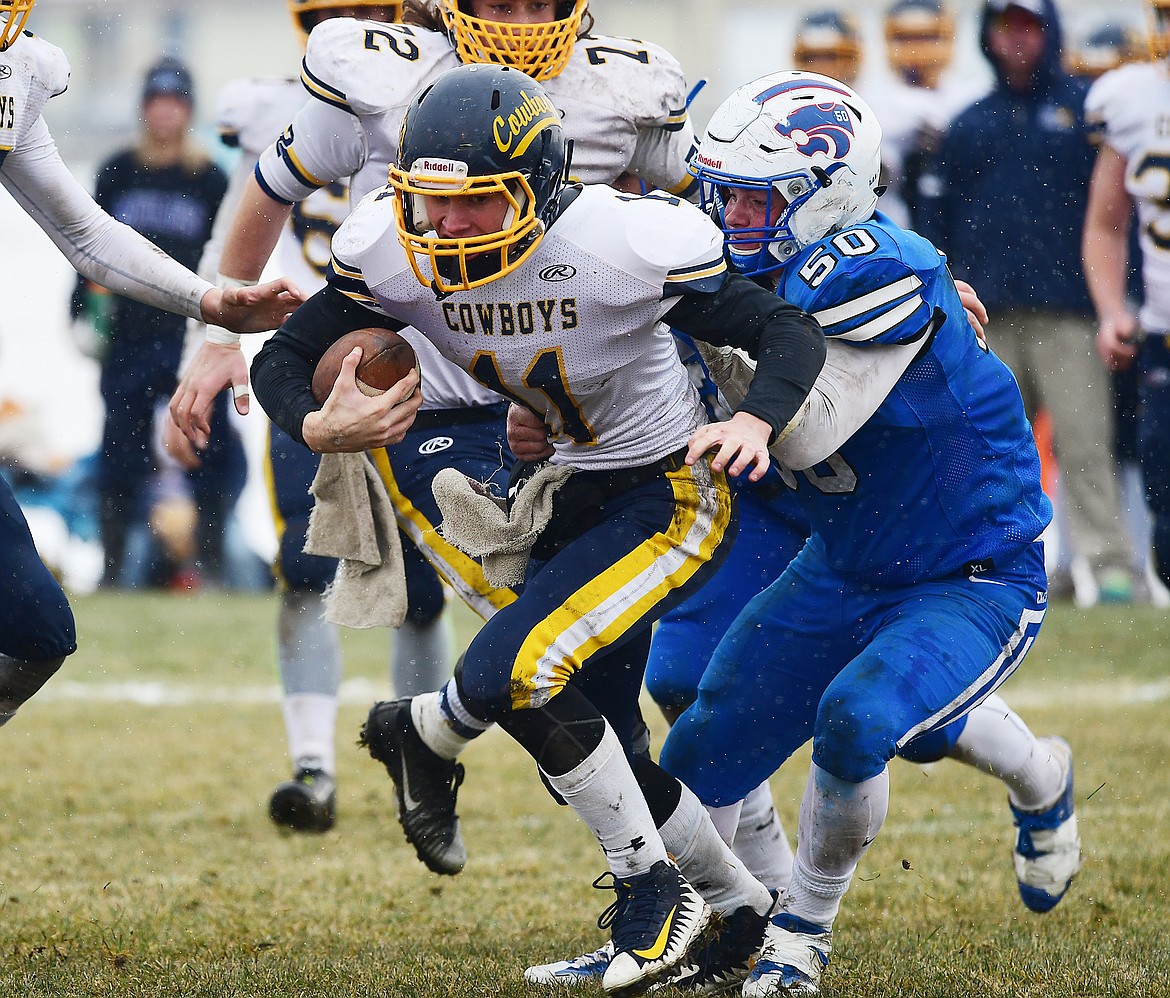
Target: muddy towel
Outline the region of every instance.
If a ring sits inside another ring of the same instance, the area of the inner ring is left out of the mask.
[[[325,594],[325,618],[331,622],[352,628],[399,627],[405,618],[407,602],[402,546],[392,505],[374,464],[366,453],[323,454],[310,491],[315,498],[304,547],[305,553],[339,559],[338,572]]]
[[[442,515],[440,530],[443,537],[466,554],[481,561],[486,580],[495,588],[509,588],[523,583],[531,548],[551,517],[553,496],[573,472],[566,466],[546,464],[527,480],[513,500],[510,514],[505,511],[502,501],[487,493],[483,486],[454,469],[443,469],[434,478],[432,488]]]

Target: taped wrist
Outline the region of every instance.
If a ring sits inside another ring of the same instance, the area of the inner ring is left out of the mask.
[[[205,332],[206,341],[214,344],[235,346],[240,343],[241,334],[217,326],[207,325]],[[221,274],[216,274],[215,286],[222,291],[254,286],[259,282],[255,280],[246,280],[235,278]]]

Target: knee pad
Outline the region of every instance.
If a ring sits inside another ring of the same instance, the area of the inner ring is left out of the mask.
[[[0,724],[4,723],[56,673],[64,661],[64,656],[47,659],[19,659],[0,654]]]
[[[542,707],[512,711],[498,722],[533,758],[544,772],[553,777],[567,774],[600,745],[607,724],[587,700],[569,686]]]

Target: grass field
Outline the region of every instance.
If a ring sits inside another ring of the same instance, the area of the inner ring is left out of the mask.
[[[266,818],[267,795],[288,773],[273,653],[275,601],[267,596],[98,595],[75,600],[82,648],[2,733],[5,765],[0,772],[0,996],[531,996],[520,975],[525,965],[599,946],[603,937],[592,921],[612,897],[589,888],[603,866],[590,834],[541,790],[529,761],[501,733],[491,732],[468,750],[460,810],[471,859],[463,875],[440,879],[418,864],[392,816],[391,786],[379,767],[352,744],[371,700],[386,696],[387,635],[346,632],[346,687],[339,720],[339,821],[324,837],[282,834]],[[1073,745],[1086,865],[1066,900],[1050,915],[1034,916],[1020,905],[1011,868],[1011,820],[999,784],[954,764],[892,766],[892,805],[884,830],[867,855],[838,920],[825,993],[846,996],[1170,996],[1170,788],[1170,615],[1145,607],[1078,610],[1056,606],[1036,647],[1004,693],[1038,733],[1062,732]],[[782,817],[791,834],[809,757],[802,753],[773,780]],[[465,639],[474,625],[462,612],[457,621]]]

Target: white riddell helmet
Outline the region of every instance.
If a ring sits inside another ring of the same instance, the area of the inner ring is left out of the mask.
[[[733,264],[746,275],[771,271],[826,234],[871,217],[877,203],[882,131],[873,110],[851,88],[829,77],[795,71],[769,74],[737,89],[714,113],[688,169],[700,181],[703,206],[724,229]],[[729,228],[724,219],[724,195],[730,188],[767,193],[767,218],[779,211],[774,223],[761,228]]]

